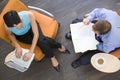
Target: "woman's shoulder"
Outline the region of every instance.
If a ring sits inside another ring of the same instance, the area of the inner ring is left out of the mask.
[[[18,12],[19,13],[25,13],[23,12],[27,13],[30,11],[24,11],[26,10]]]
[[[20,12],[17,13],[21,16],[24,15],[31,15],[32,13],[28,11],[22,11]]]
[[[20,15],[34,15],[29,11],[22,11],[17,13]]]

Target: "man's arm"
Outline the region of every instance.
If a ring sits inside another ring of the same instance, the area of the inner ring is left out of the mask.
[[[89,22],[90,22],[96,19],[96,18],[101,19],[105,20],[104,19],[106,18],[106,14],[110,12],[108,11],[112,11],[110,10],[108,10],[104,8],[97,8],[95,9],[88,14],[87,13],[87,17],[83,19],[83,21],[85,24],[89,24]]]

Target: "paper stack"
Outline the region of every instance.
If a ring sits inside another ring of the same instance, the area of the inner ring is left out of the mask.
[[[71,32],[73,44],[74,48],[76,53],[84,52],[88,50],[91,50],[96,49],[96,44],[98,44],[98,42],[95,38],[95,34],[92,29],[92,25],[94,24],[90,23],[89,25],[86,25],[82,22],[78,22],[80,23],[70,24],[70,26]]]

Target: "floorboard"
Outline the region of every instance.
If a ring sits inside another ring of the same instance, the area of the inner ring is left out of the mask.
[[[60,52],[56,51],[55,50],[55,54],[60,63],[62,71],[60,72],[59,73],[54,70],[51,64],[50,59],[43,59],[43,60],[39,62],[33,61],[33,62],[30,67],[26,72],[22,73],[17,71],[13,69],[7,68],[3,63],[3,61],[1,62],[0,63],[1,64],[0,69],[0,80],[120,80],[120,75],[119,77],[120,71],[116,72],[117,73],[108,74],[100,72],[95,69],[90,65],[80,66],[79,68],[75,69],[74,70],[71,66],[71,62],[77,58],[78,58],[80,54],[75,54],[73,47],[73,45],[71,41],[65,39],[65,33],[69,31],[70,31],[69,25],[72,21],[73,19],[78,18],[83,18],[84,15],[91,11],[95,8],[104,8],[111,9],[116,11],[119,7],[120,9],[120,1],[118,0],[21,0],[24,4],[38,7],[46,10],[52,13],[55,17],[55,18],[60,24],[61,25],[58,32],[56,39],[56,41],[60,42],[64,45],[70,50],[71,54],[60,54]],[[5,56],[5,54],[3,58],[3,56],[6,52],[3,50],[0,55],[0,62]],[[7,50],[11,51],[13,48],[10,46]],[[4,45],[6,45],[5,43]]]

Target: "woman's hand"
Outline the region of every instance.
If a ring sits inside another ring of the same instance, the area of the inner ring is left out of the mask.
[[[90,19],[86,18],[84,18],[83,21],[84,24],[87,25],[90,23]]]
[[[27,61],[31,58],[33,53],[30,51],[29,52],[24,54],[23,56],[23,60],[26,61]]]
[[[16,48],[15,54],[17,58],[21,58],[22,54],[22,50],[21,47],[17,47],[19,48]]]

